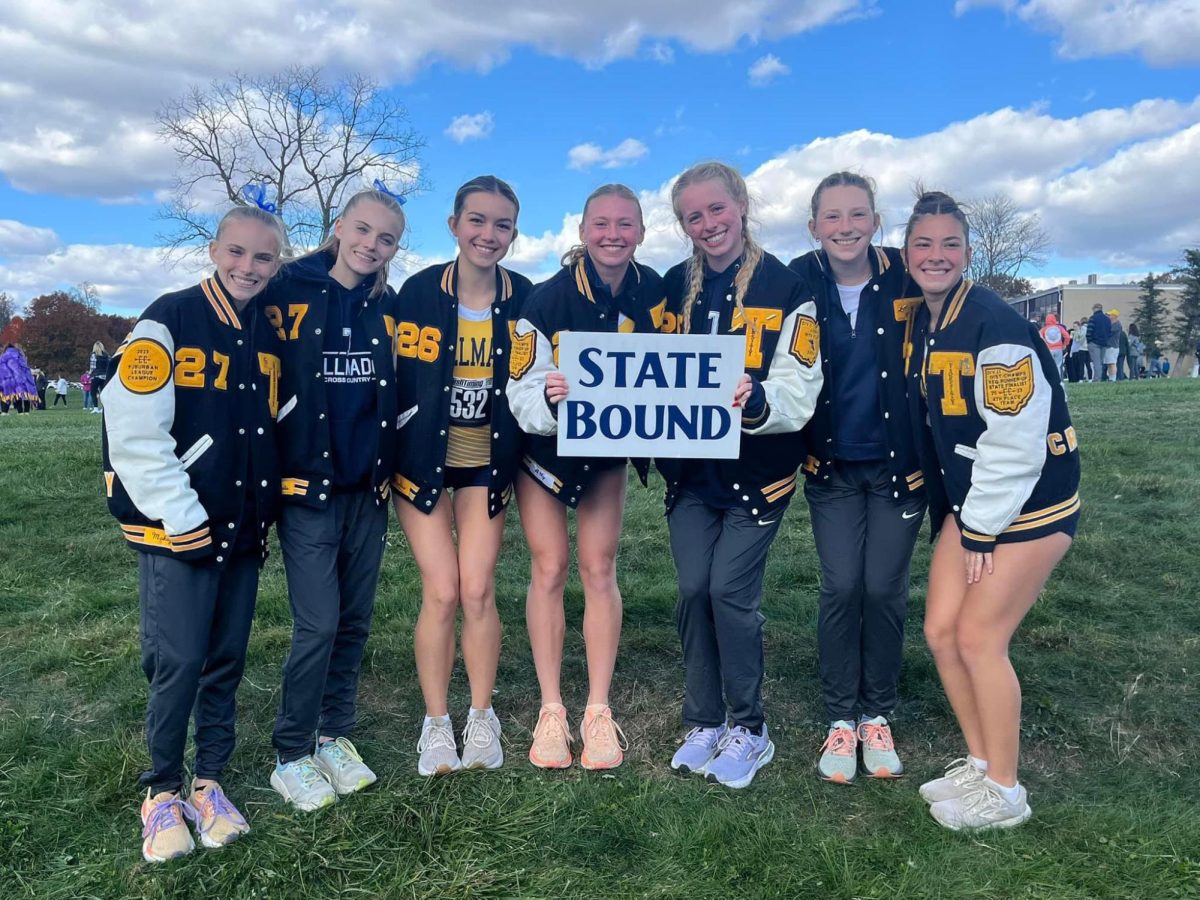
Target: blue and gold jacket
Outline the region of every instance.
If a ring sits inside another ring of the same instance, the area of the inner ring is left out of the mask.
[[[276,460],[276,418],[279,408],[280,346],[257,297],[239,311],[216,275],[195,286],[162,296],[148,307],[111,359],[104,401],[103,469],[109,510],[120,522],[125,539],[136,550],[191,562],[212,561],[221,567],[231,559],[241,532],[251,533],[261,557],[265,559],[267,531],[277,512],[281,477]]]
[[[909,422],[904,369],[906,350],[911,344],[914,316],[923,299],[910,285],[898,249],[887,247],[871,247],[868,256],[873,274],[861,294],[860,305],[872,304],[874,332],[860,339],[872,340],[877,369],[879,410],[886,444],[886,464],[891,472],[894,498],[904,498],[924,491],[924,478]],[[835,431],[838,409],[833,401],[834,383],[838,376],[838,360],[832,357],[828,343],[830,333],[829,318],[831,305],[841,303],[824,251],[815,250],[793,260],[788,267],[801,276],[814,298],[821,331],[821,354],[824,385],[812,417],[804,431],[808,455],[801,469],[812,484],[829,480],[834,459]]]
[[[557,453],[557,411],[545,398],[546,375],[557,369],[559,337],[565,331],[598,332],[655,332],[661,328],[665,304],[662,278],[647,266],[631,260],[624,283],[615,298],[599,296],[595,276],[585,255],[532,290],[513,330],[507,397],[512,411],[525,435],[523,445],[525,467],[534,479],[564,504],[575,508],[598,471],[594,460],[584,457],[559,457]],[[649,462],[635,461],[643,478]]]
[[[400,289],[397,305],[397,378],[400,414],[393,489],[422,512],[431,512],[443,488],[454,389],[453,382],[459,323],[457,288],[458,261],[431,266],[410,277]],[[488,513],[493,518],[505,509],[520,456],[522,434],[508,405],[506,394],[511,337],[522,302],[533,287],[528,278],[496,266],[496,294],[492,306],[490,422],[490,466],[488,486]]]
[[[1079,449],[1057,368],[1037,330],[990,289],[961,280],[947,296],[935,323],[923,302],[915,314],[911,351],[905,363],[911,417],[928,488],[932,526],[935,536],[946,515],[955,515],[965,548],[990,553],[1000,535],[1012,541],[1052,533],[1079,510]]]
[[[820,334],[815,302],[801,279],[770,253],[763,253],[743,299],[744,314],[737,310],[732,292],[725,297],[719,311],[708,310],[698,301],[691,310],[691,334],[745,335],[745,370],[763,386],[766,402],[762,413],[753,419],[743,416],[739,458],[715,461],[722,485],[750,515],[763,516],[786,505],[797,485],[797,469],[805,457],[802,429],[812,416],[822,385]],[[689,261],[672,267],[665,277],[667,304],[662,331],[683,333],[682,306],[689,279]],[[667,483],[666,506],[669,512],[680,495],[686,461],[675,459],[654,460]]]

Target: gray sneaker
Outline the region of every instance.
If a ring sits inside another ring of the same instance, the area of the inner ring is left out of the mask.
[[[857,730],[857,737],[861,745],[862,767],[863,773],[876,778],[897,778],[903,775],[903,766],[895,750],[890,725],[885,717],[879,716],[873,718],[860,720]]]
[[[286,800],[302,811],[312,811],[329,806],[336,802],[337,796],[332,786],[323,776],[316,766],[312,755],[308,755],[286,764],[278,763],[270,778],[271,786]]]
[[[423,727],[417,747],[420,754],[418,764],[418,773],[426,777],[458,771],[463,767],[457,752],[454,734],[449,715],[430,719],[429,724]]]
[[[931,815],[943,826],[954,831],[1015,827],[1028,820],[1033,815],[1027,800],[1027,793],[1024,787],[1020,786],[1018,799],[1010,804],[991,783],[981,780],[973,791],[965,796],[936,802],[930,808]]]
[[[498,769],[503,765],[504,757],[501,741],[501,724],[495,713],[489,710],[470,712],[462,734],[463,748],[461,763],[464,769]]]
[[[724,738],[728,730],[726,724],[714,727],[693,727],[685,736],[681,745],[672,757],[670,764],[671,769],[684,775],[691,774],[705,775],[709,763],[716,754],[719,742]]]
[[[364,762],[353,744],[346,737],[341,737],[320,744],[314,758],[315,765],[332,785],[337,794],[346,795],[360,790],[377,781],[377,776]]]
[[[982,781],[986,774],[971,764],[970,760],[964,757],[955,760],[947,766],[945,775],[922,784],[919,790],[920,795],[928,804],[963,797],[973,792]]]
[[[857,732],[854,725],[846,720],[839,720],[832,723],[822,748],[822,754],[817,765],[819,776],[824,780],[844,784],[852,783],[857,773]]]

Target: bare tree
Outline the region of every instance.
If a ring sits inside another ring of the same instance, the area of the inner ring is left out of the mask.
[[[3,330],[18,313],[18,306],[16,301],[6,292],[0,292],[0,330]]]
[[[996,193],[969,204],[972,255],[969,274],[972,279],[988,286],[1005,296],[1010,296],[1015,286],[1029,283],[1017,277],[1024,266],[1039,266],[1045,263],[1050,241],[1037,214],[1022,213],[1011,198],[1001,193]]]
[[[192,251],[213,238],[218,210],[230,203],[246,203],[242,190],[250,183],[265,187],[265,196],[285,222],[293,245],[314,246],[329,233],[339,208],[348,195],[381,179],[391,192],[402,195],[421,188],[418,160],[425,143],[409,125],[406,109],[366,76],[352,75],[330,82],[319,67],[296,66],[279,73],[254,77],[238,73],[204,87],[196,86],[158,111],[159,135],[171,145],[180,163],[172,197],[159,214],[173,229],[161,237],[173,251]]]

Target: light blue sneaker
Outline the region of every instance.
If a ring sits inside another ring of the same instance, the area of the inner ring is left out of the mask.
[[[277,763],[270,779],[271,786],[287,801],[302,811],[312,811],[329,806],[336,802],[337,796],[333,787],[316,766],[313,756],[310,754],[289,763]]]
[[[704,775],[708,765],[715,755],[720,742],[728,732],[726,724],[714,727],[693,727],[685,736],[682,744],[674,754],[670,763],[671,769],[684,775],[693,774]]]
[[[735,725],[727,732],[718,745],[717,753],[707,765],[705,778],[712,783],[718,783],[734,789],[744,788],[750,784],[758,770],[771,761],[775,748],[769,738],[767,726],[764,721],[761,735],[755,735],[743,726]]]
[[[334,789],[338,795],[345,795],[361,790],[377,781],[377,776],[363,761],[361,756],[351,741],[345,737],[339,738],[319,744],[317,752],[314,757],[314,763]]]

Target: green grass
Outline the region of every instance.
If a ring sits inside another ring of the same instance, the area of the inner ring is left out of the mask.
[[[539,773],[524,758],[539,699],[522,618],[528,558],[513,514],[497,582],[505,636],[496,706],[504,724],[509,761],[502,771],[427,781],[415,775],[415,746],[422,707],[410,645],[420,586],[401,534],[392,526],[363,678],[358,746],[381,776],[378,786],[319,815],[290,812],[269,787],[270,733],[290,626],[279,553],[266,566],[239,713],[240,744],[224,783],[251,821],[253,833],[234,847],[155,867],[141,861],[136,777],[148,764],[140,726],[147,689],[138,663],[136,565],[100,499],[99,420],[74,408],[0,420],[0,897],[15,897],[879,897],[1200,897],[1200,781],[1194,748],[1200,745],[1200,514],[1200,382],[1162,381],[1070,387],[1082,454],[1084,512],[1078,539],[1014,641],[1014,659],[1025,684],[1023,779],[1030,789],[1036,817],[1016,831],[973,837],[945,833],[930,818],[915,789],[962,748],[920,631],[929,547],[918,547],[896,738],[910,775],[899,782],[837,787],[816,780],[812,766],[822,733],[814,632],[818,572],[804,503],[794,503],[770,557],[763,608],[768,617],[766,707],[779,752],[750,789],[735,793],[671,776],[666,765],[677,737],[683,674],[673,620],[674,581],[658,482],[631,488],[619,567],[627,618],[612,700],[633,744],[626,765],[612,773]],[[568,633],[563,675],[569,708],[576,713],[585,699],[580,590],[574,579],[568,589]],[[452,686],[452,711],[461,716],[469,700],[460,665]]]

